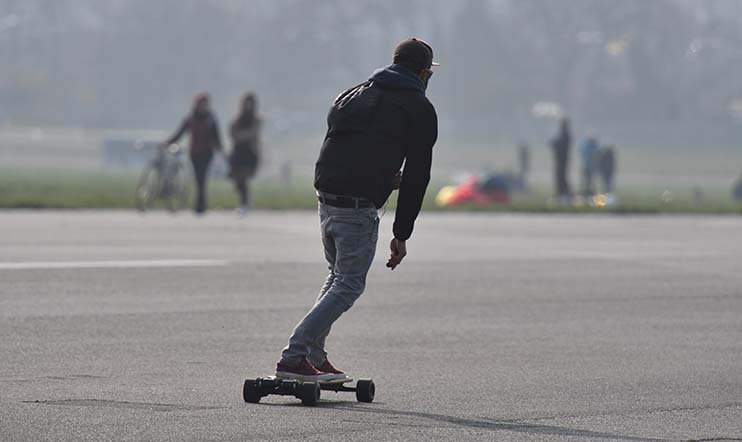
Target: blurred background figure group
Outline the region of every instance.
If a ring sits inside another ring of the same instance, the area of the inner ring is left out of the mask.
[[[592,205],[615,205],[616,199],[614,192],[614,179],[616,171],[616,148],[612,145],[601,145],[596,135],[589,133],[580,145],[580,162],[581,186],[577,196],[579,201]],[[571,191],[569,180],[569,163],[572,137],[569,119],[563,117],[560,121],[558,134],[550,141],[554,159],[554,184],[556,201],[560,205],[569,205],[574,203],[574,196]],[[599,191],[595,183],[598,178],[601,185]],[[595,196],[600,196],[599,202]]]
[[[192,165],[196,188],[194,210],[199,216],[207,211],[207,184],[210,166],[215,153],[221,156],[229,165],[229,176],[233,181],[239,197],[238,213],[243,216],[247,213],[250,203],[248,182],[256,173],[260,159],[260,143],[261,121],[257,113],[257,96],[251,92],[245,94],[240,101],[240,107],[237,115],[231,124],[229,131],[233,147],[232,151],[227,159],[221,141],[219,123],[211,107],[210,96],[206,92],[195,95],[191,111],[183,120],[176,132],[164,143],[163,147],[176,143],[187,133],[189,137],[189,155]]]
[[[616,148],[612,145],[601,145],[598,137],[589,132],[580,146],[579,153],[581,183],[578,192],[573,192],[569,181],[571,151],[573,137],[570,121],[566,116],[559,119],[558,133],[549,142],[553,156],[553,168],[554,200],[558,206],[613,206],[618,202],[614,192],[614,180],[616,169]],[[521,140],[516,147],[516,169],[488,170],[478,174],[465,176],[456,184],[443,187],[436,196],[436,203],[441,207],[465,204],[478,205],[501,204],[510,203],[515,193],[527,194],[531,191],[528,177],[532,166],[530,148],[527,142]]]

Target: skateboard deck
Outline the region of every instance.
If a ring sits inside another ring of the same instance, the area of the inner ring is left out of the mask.
[[[339,379],[324,381],[317,381],[321,385],[340,385],[354,381],[353,378],[346,378],[344,379]],[[269,379],[271,380],[278,381],[293,380],[289,378],[281,378],[274,376],[269,376],[264,379]]]

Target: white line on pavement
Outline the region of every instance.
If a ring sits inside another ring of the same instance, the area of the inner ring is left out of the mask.
[[[223,266],[228,265],[228,261],[222,260],[175,259],[162,259],[160,260],[119,260],[97,261],[79,261],[57,262],[0,262],[0,270],[23,270],[46,269],[85,269],[108,268],[151,268],[174,267],[204,267]]]

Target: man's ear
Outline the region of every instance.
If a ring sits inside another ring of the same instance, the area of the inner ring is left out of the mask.
[[[432,71],[429,69],[424,69],[420,71],[419,70],[418,76],[421,80],[425,82],[425,81],[429,80],[432,75]]]

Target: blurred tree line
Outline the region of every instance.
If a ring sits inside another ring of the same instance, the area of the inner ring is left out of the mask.
[[[275,133],[299,134],[321,132],[327,105],[340,90],[356,83],[389,60],[391,49],[398,40],[416,34],[431,42],[442,65],[432,82],[430,95],[438,107],[444,131],[461,138],[484,139],[546,135],[555,125],[538,112],[539,104],[561,108],[586,127],[627,142],[733,144],[742,133],[742,80],[734,73],[742,67],[742,2],[731,0],[700,1],[688,0],[465,0],[454,2],[443,0],[155,0],[5,0],[0,3],[0,123],[100,127],[171,128],[187,110],[194,92],[209,90],[224,121],[234,113],[238,96],[245,90],[256,90]]]

